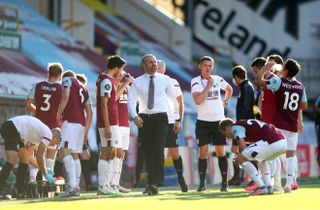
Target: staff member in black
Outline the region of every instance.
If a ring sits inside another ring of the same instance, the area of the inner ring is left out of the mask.
[[[148,183],[144,192],[149,195],[154,195],[158,194],[158,183],[162,183],[163,175],[162,177],[164,166],[164,152],[165,140],[167,136],[168,126],[168,120],[167,113],[168,109],[167,104],[167,97],[171,98],[174,102],[174,109],[176,114],[178,110],[175,91],[170,79],[168,76],[156,73],[157,67],[157,60],[153,54],[145,54],[142,59],[142,64],[145,74],[135,79],[128,94],[128,103],[130,114],[139,130],[141,137],[142,145],[144,150],[146,162],[146,170],[148,174]],[[177,118],[174,124],[174,129],[178,130],[180,118]],[[139,102],[139,115],[137,114],[136,107],[137,102]],[[179,116],[178,113],[174,116]]]
[[[247,75],[247,70],[241,65],[239,65],[234,67],[232,73],[233,79],[233,83],[240,88],[238,95],[238,98],[236,108],[236,116],[237,120],[246,119],[254,119],[255,117],[253,110],[253,108],[255,104],[255,91],[253,86],[251,82],[248,80]],[[240,185],[242,180],[241,181],[240,172],[240,168],[234,164],[234,174],[232,179],[228,181],[229,185]]]
[[[254,113],[253,112],[253,108],[255,104],[255,91],[253,86],[251,82],[248,80],[247,75],[247,71],[242,65],[238,65],[233,68],[232,74],[235,85],[239,86],[240,90],[238,96],[237,104],[236,109],[236,114],[237,120],[244,119],[254,119],[255,117]]]

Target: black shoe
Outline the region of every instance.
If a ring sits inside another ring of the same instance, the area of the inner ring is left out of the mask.
[[[151,185],[149,185],[147,184],[143,192],[144,195],[148,195],[151,191]]]
[[[157,195],[159,192],[158,187],[155,185],[146,185],[146,187],[144,191],[143,192],[144,195]]]
[[[226,183],[224,183],[221,185],[220,192],[228,192],[229,188],[228,184]]]
[[[207,189],[205,185],[199,185],[199,188],[197,190],[198,192],[202,192],[207,191]]]
[[[228,181],[229,186],[240,186],[241,182],[241,180],[237,178],[234,178],[234,177]]]
[[[159,190],[157,185],[151,185],[151,194],[148,195],[158,195],[159,194]]]
[[[184,178],[180,178],[178,181],[180,186],[181,192],[188,192],[188,187],[185,182]]]

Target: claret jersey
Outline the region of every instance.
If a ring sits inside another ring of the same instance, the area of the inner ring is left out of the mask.
[[[61,83],[57,82],[53,82],[44,81],[37,83],[34,87],[30,92],[27,98],[34,99],[36,108],[35,118],[36,117],[49,127],[51,129],[55,128],[60,126],[56,120],[56,117],[60,102],[62,93],[62,90]]]
[[[235,123],[232,128],[232,131],[235,137],[235,140],[242,138],[247,142],[253,143],[262,140],[266,141],[270,144],[271,144],[279,140],[285,139],[285,136],[271,124],[265,123],[261,121],[254,119],[250,119],[248,120],[240,120]]]
[[[267,88],[271,90],[275,93],[276,109],[276,115],[274,121],[274,125],[279,128],[289,131],[296,132],[298,131],[298,119],[299,107],[300,103],[308,101],[303,84],[296,80],[289,80],[283,77],[281,78],[275,76],[267,82]]]

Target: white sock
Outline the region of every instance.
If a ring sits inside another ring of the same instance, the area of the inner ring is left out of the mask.
[[[287,161],[286,154],[281,154],[283,155],[279,156],[280,160],[282,164],[282,168],[284,169],[284,173],[286,173],[287,167]]]
[[[29,165],[29,183],[36,182],[37,172],[38,174],[38,168],[35,167],[31,165]]]
[[[262,174],[264,182],[266,186],[270,186],[272,185],[271,182],[271,176],[269,163],[265,162],[267,161],[263,161],[259,163],[259,168]]]
[[[293,179],[294,184],[295,183],[297,183],[297,180],[299,173],[298,160],[296,155],[294,156],[295,160],[295,171]]]
[[[99,159],[98,164],[98,179],[99,189],[105,189],[105,188],[107,184],[107,161],[105,160]]]
[[[258,171],[257,170],[253,164],[251,162],[247,161],[241,164],[241,167],[246,171],[249,176],[258,186],[259,187],[261,187],[265,185],[260,176],[259,175]]]
[[[81,170],[82,172],[81,163],[79,159],[76,159],[75,161],[76,171],[77,185],[78,188],[80,188]]]
[[[268,162],[270,169],[270,173],[272,177],[275,175],[276,169],[276,158],[275,160],[269,161]]]
[[[71,155],[67,155],[63,160],[65,167],[69,183],[70,189],[71,190],[72,190],[77,187],[76,170],[76,165],[74,160]]]
[[[281,162],[279,157],[275,159],[275,171],[273,175],[274,177],[274,187],[279,188],[279,189],[282,188],[281,181]]]
[[[119,183],[117,182],[118,178],[118,174],[120,173],[119,171],[121,160],[120,158],[116,157],[113,160],[113,171],[111,179],[111,186],[115,185],[116,187]]]
[[[55,160],[50,158],[47,158],[46,161],[46,166],[47,168],[52,170],[53,171],[54,170],[54,166]]]
[[[118,176],[116,182],[117,180],[117,185],[119,186],[120,185],[120,181],[122,170],[123,160],[121,157],[121,160],[119,164],[119,171]]]
[[[106,178],[107,186],[111,186],[111,181],[113,174],[113,167],[114,159],[110,159],[112,160],[107,160],[106,176]]]
[[[294,157],[291,157],[287,158],[287,174],[286,183],[286,187],[291,187],[291,185],[293,182],[293,177],[296,170],[295,167],[296,163],[296,159]]]

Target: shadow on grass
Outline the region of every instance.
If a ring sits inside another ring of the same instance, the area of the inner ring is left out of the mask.
[[[241,198],[249,196],[248,192],[244,191],[230,192],[202,192],[200,193],[195,191],[191,191],[187,193],[182,193],[177,191],[177,189],[164,189],[156,196],[149,196],[143,195],[141,191],[136,191],[132,193],[124,194],[119,196],[115,195],[97,195],[94,192],[81,194],[81,196],[65,197],[46,198],[38,199],[27,199],[15,200],[21,203],[32,203],[51,202],[55,202],[78,201],[83,200],[110,199],[117,199],[121,202],[121,199],[134,198],[148,198],[158,200],[199,200],[203,199],[226,198]]]
[[[159,197],[159,200],[194,200],[211,199],[220,198],[218,199],[225,198],[242,198],[247,197],[249,196],[248,192],[244,191],[230,192],[212,192],[208,191],[210,192],[204,192],[198,193],[200,192],[179,193],[175,193],[174,196],[168,197]]]
[[[112,199],[116,198],[119,199],[126,198],[141,197],[143,196],[142,193],[131,193],[123,195],[98,195],[94,192],[89,192],[91,193],[83,193],[79,196],[69,196],[63,197],[63,196],[51,198],[32,199],[30,199],[18,200],[24,203],[31,203],[50,202],[56,202],[75,201],[85,200],[108,199]]]
[[[16,204],[21,203],[26,203],[33,204],[31,203],[53,202],[62,202],[86,200],[107,199],[117,199],[121,202],[121,199],[136,198],[148,198],[156,200],[195,200],[221,198],[232,198],[247,197],[248,193],[244,191],[239,192],[209,192],[211,191],[199,193],[193,190],[187,193],[178,192],[176,188],[175,189],[161,188],[159,195],[155,196],[147,196],[142,194],[142,190],[140,191],[135,191],[131,193],[119,195],[97,195],[95,192],[83,193],[79,196],[67,197],[41,198],[33,199],[32,198],[28,199],[21,199],[11,200],[11,204],[16,203]]]
[[[240,198],[244,198],[250,196],[247,191],[242,190],[241,191],[242,187],[232,187],[229,192],[220,192],[217,190],[210,190],[207,192],[201,192],[203,193],[196,192],[196,186],[190,187],[189,192],[185,193],[181,193],[176,186],[171,187],[160,187],[160,194],[156,196],[145,196],[142,194],[143,188],[138,189],[134,189],[133,192],[127,194],[123,194],[119,196],[113,195],[97,195],[96,192],[90,192],[82,193],[81,196],[73,197],[57,197],[53,198],[31,199],[23,199],[11,200],[10,204],[27,203],[55,202],[61,202],[76,201],[85,200],[108,199],[117,199],[121,202],[121,199],[136,198],[144,198],[142,199],[148,198],[161,201],[172,200],[182,200],[187,201],[207,199]],[[299,188],[320,188],[320,183],[319,179],[310,179],[306,180],[300,180]],[[211,185],[210,184],[209,189],[219,189],[219,186]],[[3,199],[0,203],[4,201]],[[273,196],[278,195],[274,194]]]

